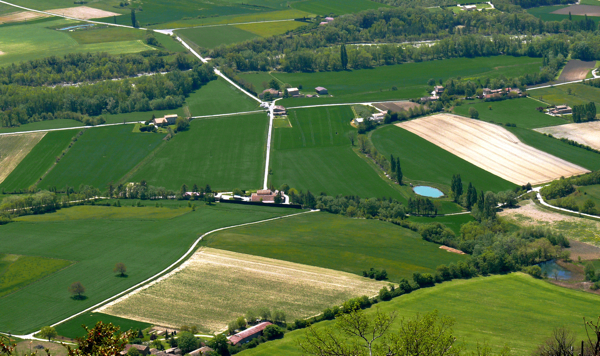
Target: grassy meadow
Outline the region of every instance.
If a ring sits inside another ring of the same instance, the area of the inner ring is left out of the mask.
[[[259,35],[246,31],[235,26],[226,25],[224,26],[198,27],[180,30],[176,31],[181,37],[194,43],[200,47],[210,49],[217,47],[221,45],[226,45],[244,41],[259,37]]]
[[[283,21],[279,22],[261,23],[248,24],[236,25],[236,27],[245,31],[250,32],[259,36],[263,37],[267,37],[282,34],[295,29],[302,26],[306,25],[306,23],[297,21]]]
[[[66,186],[77,187],[81,184],[88,185],[103,189],[111,182],[116,182],[122,177],[161,143],[164,135],[156,133],[132,133],[133,125],[120,125],[116,126],[102,127],[86,130],[73,146],[61,160],[38,185],[44,189],[50,187],[62,188]]]
[[[600,106],[600,88],[596,88],[591,86],[577,83],[578,84],[571,84],[539,89],[531,90],[530,95],[536,98],[538,98],[553,105],[561,105],[566,104],[570,106],[586,104],[590,102],[595,102],[596,106]]]
[[[2,183],[0,188],[8,192],[27,189],[38,181],[47,170],[51,168],[55,161],[62,151],[67,148],[72,139],[78,131],[76,130],[65,130],[61,131],[48,132],[42,139],[29,153]]]
[[[496,123],[504,124],[508,123],[517,125],[517,127],[521,127],[529,129],[566,124],[568,121],[559,117],[555,117],[547,115],[536,110],[540,106],[545,107],[545,105],[537,101],[527,98],[516,99],[493,102],[475,101],[467,101],[462,105],[454,108],[455,113],[464,116],[469,117],[468,110],[472,107],[478,111],[480,120]]]
[[[316,0],[304,0],[292,4],[292,7],[299,10],[319,15],[326,16],[333,14],[338,16],[341,15],[358,12],[371,9],[377,9],[383,7],[388,7],[387,5],[367,0],[329,0],[325,2]]]
[[[55,328],[59,336],[61,336],[73,339],[85,336],[86,332],[82,325],[86,326],[89,328],[93,328],[98,321],[102,321],[104,323],[111,323],[114,325],[119,327],[121,331],[134,330],[143,330],[151,326],[150,324],[127,319],[101,313],[87,312],[64,323],[60,324]]]
[[[408,217],[408,220],[415,223],[425,224],[432,223],[441,223],[449,228],[457,235],[459,235],[461,226],[469,222],[474,221],[473,215],[469,214],[463,214],[461,215],[444,216],[430,217],[424,217],[412,216]]]
[[[100,28],[91,27],[90,29],[78,30],[71,32],[66,32],[81,45],[99,43],[114,42],[129,41],[144,40],[145,36],[145,32],[136,29],[116,27]]]
[[[593,171],[600,169],[600,154],[570,145],[554,138],[549,137],[535,131],[517,127],[508,127],[506,128],[514,134],[524,143],[570,162],[576,164]]]
[[[143,215],[157,208],[151,207],[139,207],[139,216],[128,217],[96,218],[92,213],[89,219],[80,217],[90,213],[77,206],[61,210],[62,214],[67,214],[63,220],[56,221],[51,214],[19,218],[19,221],[0,226],[0,250],[5,253],[75,261],[73,265],[25,287],[0,299],[0,310],[4,311],[0,323],[0,330],[17,334],[23,334],[54,323],[120,292],[161,271],[181,256],[195,239],[203,233],[217,228],[289,214],[291,210],[268,207],[229,205],[201,206],[194,211],[188,208],[178,209],[179,215],[175,217],[170,216],[148,219]],[[75,281],[80,281],[86,289],[84,301],[72,299],[67,288]],[[127,268],[127,278],[118,277],[113,271],[116,262],[123,262]],[[92,209],[117,211],[124,208],[96,206]],[[70,219],[68,215],[75,215],[78,219]]]
[[[376,197],[391,197],[401,200],[406,200],[398,190],[379,176],[377,171],[353,151],[348,135],[356,130],[349,124],[354,115],[349,107],[332,107],[330,108],[321,108],[301,109],[290,111],[288,116],[292,127],[275,128],[273,134],[271,168],[272,174],[269,180],[277,187],[284,183],[299,190],[309,190],[315,194],[323,192],[334,196],[339,194],[352,195],[358,195],[365,198]]]
[[[528,13],[533,15],[545,21],[560,21],[569,19],[569,14],[553,14],[554,11],[564,8],[569,7],[564,5],[556,5],[554,6],[544,6],[531,8],[526,10]],[[572,21],[580,21],[585,19],[585,16],[577,15],[571,15]],[[587,18],[596,22],[600,21],[600,17],[590,16]],[[598,6],[598,3],[594,4]]]
[[[68,53],[83,52],[107,52],[112,54],[133,53],[153,49],[138,40],[129,40],[117,42],[110,42],[82,44],[72,37],[68,31],[57,31],[48,27],[56,28],[64,25],[65,27],[72,25],[74,21],[59,19],[51,21],[44,21],[5,26],[0,26],[0,50],[6,54],[0,55],[0,67],[11,63],[47,57],[51,55],[61,56]]]
[[[400,157],[400,161],[404,177],[415,184],[430,183],[441,189],[448,195],[453,174],[460,174],[463,184],[467,185],[470,181],[478,190],[498,192],[513,189],[515,185],[480,168],[456,156],[428,141],[400,127],[389,125],[376,130],[372,132],[371,139],[378,151],[388,157],[392,154],[396,157]]]
[[[219,78],[208,83],[198,90],[190,94],[186,99],[186,103],[192,116],[214,115],[259,110],[259,103],[240,91],[222,78]]]
[[[32,133],[7,135],[0,136],[0,183],[2,183],[6,178],[19,164],[28,154],[43,138],[45,134],[44,132],[36,132]]]
[[[209,183],[214,190],[227,190],[236,188],[245,189],[256,189],[262,187],[264,172],[266,141],[268,125],[268,116],[263,113],[252,114],[230,117],[192,120],[189,131],[179,133],[159,150],[152,160],[148,162],[132,175],[131,181],[138,181],[145,180],[151,185],[164,187],[170,189],[179,189],[184,183],[191,187],[194,183],[203,186]]]
[[[25,124],[17,127],[0,127],[0,133],[15,132],[20,132],[40,130],[57,129],[62,129],[76,127],[80,127],[84,125],[81,122],[73,120],[65,119],[56,119],[54,120],[42,121]]]
[[[446,80],[450,77],[462,77],[462,79],[474,79],[480,77],[517,76],[539,70],[541,62],[539,58],[501,56],[491,57],[450,59],[377,67],[373,69],[333,72],[299,73],[271,73],[283,83],[288,83],[294,87],[303,86],[303,93],[314,93],[314,88],[318,86],[326,87],[334,98],[295,98],[285,99],[278,103],[287,107],[327,103],[342,103],[379,101],[414,98],[425,96],[430,88],[426,83],[430,78]],[[258,88],[262,88],[261,83],[265,80],[265,73],[248,73],[240,76],[254,84]],[[399,90],[391,90],[395,85]]]
[[[511,349],[511,355],[520,356],[531,355],[535,348],[552,334],[553,329],[563,326],[575,331],[577,341],[586,339],[582,317],[586,317],[595,321],[598,315],[597,307],[600,298],[596,295],[559,287],[520,273],[446,282],[431,288],[422,289],[377,305],[382,312],[397,312],[399,318],[414,318],[417,313],[421,314],[437,310],[441,316],[447,316],[455,319],[454,332],[457,337],[457,342],[465,346],[470,351],[475,351],[478,344],[487,343],[496,353],[506,345]],[[298,330],[288,333],[283,339],[263,344],[239,354],[242,356],[280,355],[301,356],[298,341],[303,341],[305,330]],[[317,323],[315,326],[319,329],[334,325],[334,321]],[[375,311],[373,307],[366,311],[369,315]],[[398,320],[391,330],[397,331]]]
[[[202,242],[204,246],[331,269],[362,275],[362,271],[372,268],[386,270],[390,281],[398,282],[402,278],[411,279],[413,272],[433,272],[438,265],[461,261],[466,257],[439,249],[439,245],[424,241],[418,233],[389,223],[375,220],[353,219],[327,213],[318,213],[298,216],[287,219],[254,226],[243,227],[220,232],[210,235]]]
[[[27,285],[34,282],[71,265],[73,262],[68,260],[48,258],[33,256],[28,256],[5,254],[0,254],[0,298],[22,288]]]

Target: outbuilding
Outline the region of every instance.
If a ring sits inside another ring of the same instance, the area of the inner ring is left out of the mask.
[[[235,346],[239,344],[244,344],[252,340],[261,336],[264,330],[268,326],[273,324],[269,322],[262,322],[254,326],[249,328],[245,330],[230,337],[229,340],[230,343]]]
[[[320,87],[316,87],[315,90],[319,95],[326,95],[328,94],[328,90],[326,88],[319,86]]]
[[[287,92],[289,96],[298,96],[300,95],[299,90],[298,88],[287,88]]]

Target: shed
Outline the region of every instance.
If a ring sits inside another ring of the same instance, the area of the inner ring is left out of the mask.
[[[288,95],[292,96],[296,96],[300,94],[298,88],[288,88],[286,89],[288,94]]]
[[[119,353],[122,355],[126,355],[130,348],[136,348],[142,356],[143,355],[147,355],[150,353],[150,349],[149,347],[144,345],[130,344],[126,344],[124,350]]]
[[[164,118],[167,122],[170,126],[171,125],[175,124],[178,117],[178,115],[176,114],[172,114],[168,115],[165,115]]]
[[[273,324],[269,322],[262,322],[241,332],[234,335],[229,338],[229,342],[233,345],[244,344],[262,335],[263,331],[268,326]]]
[[[286,108],[282,106],[278,105],[274,107],[273,112],[274,115],[286,115],[287,113]]]
[[[154,125],[157,126],[161,126],[168,125],[168,121],[164,118],[155,118],[153,121]]]
[[[322,95],[326,95],[328,94],[328,90],[326,88],[319,86],[320,87],[316,87],[315,90],[318,94]]]
[[[332,17],[325,17],[325,21],[328,22],[334,21],[334,18]]]

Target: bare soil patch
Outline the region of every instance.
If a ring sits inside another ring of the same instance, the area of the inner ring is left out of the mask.
[[[464,255],[465,254],[462,250],[461,252],[460,250],[445,246],[440,246],[440,249],[443,249],[449,252],[454,253],[460,254]]]
[[[420,106],[421,105],[413,102],[404,101],[402,102],[394,102],[382,103],[374,104],[372,105],[379,109],[384,111],[388,111],[389,110],[393,112],[407,111],[412,108]]]
[[[530,183],[534,185],[549,182],[562,176],[568,177],[589,172],[588,170],[520,142],[516,136],[500,126],[485,122],[448,114],[440,114],[397,124],[396,125],[417,135],[461,158],[489,172],[509,181],[519,185]]]
[[[588,61],[574,60],[570,60],[565,66],[559,77],[558,82],[567,82],[571,81],[582,80],[586,78],[589,71],[595,68],[596,61]],[[598,9],[600,12],[600,7],[594,6],[588,6]]]
[[[553,10],[552,14],[556,14],[567,15],[570,13],[573,15],[578,15],[585,16],[583,15],[594,16],[600,16],[600,7],[593,5],[573,5],[554,11]]]
[[[529,200],[520,203],[518,208],[514,209],[507,209],[498,213],[505,219],[521,226],[541,226],[549,228],[566,236],[571,242],[571,258],[576,260],[578,255],[582,255],[582,259],[589,259],[600,258],[600,226],[600,222],[588,219],[579,218],[574,216],[565,215],[545,209]]]
[[[1,51],[0,50],[0,55],[4,55],[6,53]]]
[[[19,22],[27,21],[40,18],[50,17],[50,15],[34,12],[26,11],[22,11],[18,12],[14,12],[0,16],[0,24]]]
[[[288,321],[318,314],[324,309],[353,297],[365,295],[371,296],[376,294],[386,283],[343,272],[232,252],[208,248],[202,248],[180,267],[157,282],[141,290],[128,295],[100,309],[101,312],[172,328],[176,328],[182,325],[196,325],[201,332],[213,333],[225,329],[228,322],[245,314],[248,310],[263,307],[282,310],[286,313]]]
[[[558,138],[566,138],[591,147],[600,151],[600,121],[592,121],[594,122],[577,123],[541,128],[535,129],[536,131],[547,134],[550,134]]]
[[[36,132],[32,133],[0,136],[0,182],[1,184],[40,140],[45,136],[45,132]]]
[[[78,7],[67,8],[59,9],[47,10],[46,12],[69,17],[80,19],[91,19],[108,17],[113,16],[120,16],[121,14],[104,10],[93,8],[86,6],[80,6]]]

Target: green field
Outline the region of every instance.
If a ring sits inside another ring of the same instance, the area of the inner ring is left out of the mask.
[[[63,119],[56,119],[54,120],[42,121],[30,123],[16,127],[0,127],[0,133],[11,132],[20,132],[40,130],[55,129],[76,127],[80,127],[85,126],[81,122],[73,120]]]
[[[517,127],[508,127],[507,129],[513,133],[524,143],[570,162],[581,166],[590,170],[600,170],[600,154],[576,147],[560,141],[557,139],[548,137],[535,131]]]
[[[0,189],[3,189],[8,192],[27,189],[38,181],[42,176],[53,164],[62,151],[67,148],[68,144],[78,131],[76,130],[66,130],[60,131],[48,132],[42,139],[0,185]]]
[[[582,211],[583,204],[588,200],[592,200],[595,204],[596,211],[598,212],[597,215],[600,215],[600,185],[592,185],[586,186],[577,187],[575,192],[568,196],[573,198],[574,202],[579,206],[579,211]],[[550,204],[556,205],[554,199]]]
[[[347,272],[362,275],[362,270],[368,270],[372,267],[379,270],[386,269],[389,279],[397,282],[403,278],[411,279],[413,272],[433,272],[438,265],[464,260],[464,256],[452,253],[439,249],[439,245],[424,241],[418,233],[389,223],[376,220],[353,219],[327,213],[316,213],[303,215],[262,225],[243,227],[210,235],[201,243],[209,247],[277,259]]]
[[[470,182],[479,190],[496,192],[513,189],[515,185],[480,168],[456,156],[428,141],[404,129],[389,125],[373,131],[371,138],[378,151],[388,157],[392,154],[396,157],[400,157],[400,161],[404,177],[414,183],[431,183],[441,185],[442,190],[449,194],[452,176],[459,173],[465,186]]]
[[[12,255],[0,254],[0,298],[1,298],[53,273],[69,266],[73,263],[67,260],[32,256]]]
[[[551,13],[555,11],[564,8],[569,7],[564,5],[558,5],[554,6],[548,6],[536,7],[525,10],[529,13],[545,21],[560,21],[569,19],[569,15],[555,14]],[[580,21],[585,19],[585,16],[576,15],[572,15],[572,21]],[[600,21],[599,17],[590,16],[587,18],[596,22]],[[598,5],[597,1],[594,5]],[[593,5],[591,4],[585,4],[588,5]]]
[[[76,188],[81,184],[93,186],[100,189],[105,189],[109,182],[116,182],[122,177],[157,146],[163,139],[165,135],[148,133],[132,133],[133,124],[88,129],[84,133],[56,166],[38,185],[42,188],[52,187],[63,188],[66,184]]]
[[[461,226],[466,223],[470,222],[475,220],[471,214],[463,214],[461,215],[444,216],[430,217],[418,217],[412,216],[408,218],[409,221],[422,224],[435,223],[441,223],[445,225],[453,231],[457,235],[459,235]]]
[[[430,78],[446,80],[450,77],[459,77],[463,79],[472,79],[480,77],[497,77],[501,75],[512,77],[538,71],[541,62],[539,58],[500,56],[492,57],[464,58],[440,60],[379,67],[361,70],[334,72],[296,73],[271,73],[283,83],[288,83],[294,87],[303,86],[302,92],[309,93],[314,93],[314,88],[318,86],[326,87],[334,98],[296,98],[284,99],[278,103],[287,107],[327,103],[365,102],[415,98],[425,96],[429,88],[426,84]],[[265,73],[248,73],[240,76],[254,84],[256,88],[262,88],[261,84],[266,78]],[[394,85],[399,90],[391,90]]]
[[[200,27],[178,30],[177,33],[178,34],[185,39],[194,43],[200,47],[210,49],[220,46],[244,41],[259,37],[259,35],[243,30],[234,26],[226,25],[225,26],[205,27]]]
[[[316,0],[307,0],[293,3],[292,7],[299,10],[324,16],[332,14],[341,15],[359,12],[371,9],[377,9],[383,7],[390,7],[384,4],[366,0],[329,0],[325,2]]]
[[[202,233],[216,228],[265,219],[290,213],[289,209],[219,204],[215,206],[200,205],[195,212],[188,208],[180,209],[177,217],[167,216],[160,218],[148,219],[143,217],[156,208],[151,207],[133,208],[139,210],[139,215],[134,217],[96,218],[107,210],[117,211],[124,208],[94,206],[101,214],[94,214],[82,209],[87,207],[74,207],[61,210],[66,215],[63,221],[52,220],[52,214],[20,218],[20,221],[0,226],[0,250],[6,253],[76,261],[73,265],[0,299],[0,310],[4,311],[0,323],[0,330],[17,334],[22,334],[56,322],[116,294],[157,273],[179,258]],[[86,300],[73,300],[67,289],[75,281],[80,281],[86,289]],[[122,279],[112,272],[116,262],[126,263],[128,277]],[[89,214],[90,219],[81,219],[84,214]],[[76,219],[70,219],[69,214],[75,215]]]
[[[379,177],[376,170],[354,152],[347,134],[356,130],[350,125],[353,115],[350,107],[298,109],[289,112],[289,118],[292,128],[276,128],[273,133],[271,169],[273,173],[269,180],[277,187],[284,183],[299,190],[309,190],[315,194],[323,192],[334,196],[339,194],[350,195],[358,195],[364,198],[379,197],[391,197],[401,200],[405,200],[398,190]]]
[[[263,37],[267,37],[282,34],[295,29],[302,26],[307,24],[303,22],[293,21],[282,21],[280,22],[260,23],[248,24],[236,25],[236,27],[245,31],[250,32],[259,36]]]
[[[52,55],[61,56],[68,53],[91,52],[107,52],[113,54],[132,53],[153,49],[138,40],[84,44],[79,44],[75,39],[70,36],[68,31],[58,31],[47,27],[69,26],[73,24],[73,21],[60,19],[61,20],[27,23],[8,26],[0,26],[0,50],[6,54],[0,55],[0,66],[2,66],[17,62],[47,57]]]
[[[208,184],[215,190],[230,190],[235,188],[246,189],[257,189],[262,187],[264,172],[266,142],[268,123],[267,115],[263,113],[221,118],[193,120],[189,131],[177,134],[172,140],[164,145],[152,160],[139,169],[132,177],[133,181],[145,180],[151,185],[164,187],[168,189],[179,189],[184,183],[190,187],[194,184],[201,186]]]
[[[145,32],[135,29],[130,28],[110,27],[97,29],[92,27],[93,28],[82,30],[78,30],[71,32],[66,32],[81,45],[97,43],[143,40],[145,37]]]
[[[134,331],[143,330],[151,326],[150,324],[122,318],[100,313],[87,312],[55,327],[58,335],[73,339],[85,336],[86,333],[82,326],[83,324],[89,328],[93,328],[98,321],[101,321],[106,324],[109,323],[119,327],[121,331],[134,330]]]
[[[454,110],[457,114],[469,117],[468,111],[472,107],[478,111],[480,120],[504,124],[507,123],[515,124],[519,127],[528,128],[535,128],[559,125],[565,124],[570,122],[564,119],[547,115],[536,110],[539,106],[546,107],[543,103],[527,98],[516,99],[493,102],[475,101],[466,101],[463,105],[455,107]]]
[[[259,110],[259,103],[240,91],[221,77],[208,83],[200,89],[190,94],[186,101],[192,116],[197,116],[223,114]]]
[[[598,316],[598,305],[600,298],[596,295],[554,286],[542,280],[536,280],[526,275],[517,273],[449,282],[431,288],[423,289],[387,302],[379,303],[379,309],[384,312],[397,311],[398,317],[414,318],[416,314],[438,310],[440,315],[454,318],[456,323],[453,329],[458,338],[457,342],[465,344],[469,351],[474,351],[477,344],[486,343],[497,352],[506,345],[511,348],[511,355],[520,356],[531,355],[535,348],[552,334],[553,329],[564,326],[576,332],[576,340],[587,340],[583,324],[583,316],[595,321]],[[239,354],[243,356],[282,355],[301,356],[298,344],[304,337],[304,330],[298,330],[286,334],[283,339],[263,344]],[[334,321],[316,323],[317,329],[334,325]],[[375,308],[371,308],[366,313],[373,313]]]
[[[554,87],[531,90],[530,95],[536,98],[540,98],[544,101],[554,105],[559,105],[566,104],[570,106],[586,104],[590,102],[595,102],[596,106],[600,106],[600,88],[596,88],[588,85],[580,84],[570,84],[568,85],[554,86]],[[571,94],[567,93],[571,89]]]

